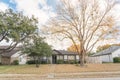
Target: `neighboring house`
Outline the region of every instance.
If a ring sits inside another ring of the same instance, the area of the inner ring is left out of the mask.
[[[24,54],[21,54],[21,51],[15,50],[10,51],[12,52],[3,53],[1,56],[1,63],[4,64],[13,64],[14,61],[17,60],[19,61],[19,64],[26,64],[27,58],[28,57]]]
[[[53,64],[57,63],[58,60],[69,61],[71,60],[75,61],[79,61],[79,57],[77,53],[63,50],[53,50],[52,58],[52,62]]]
[[[92,55],[92,57],[99,57],[100,58],[102,62],[113,62],[113,58],[116,57],[120,57],[120,46],[111,46],[111,47],[100,52]]]
[[[18,49],[20,48],[15,48],[15,49],[9,52],[5,52],[1,54],[0,55],[0,60],[2,64],[8,64],[6,65],[13,64],[14,60],[18,60],[19,62],[19,64],[26,64],[27,59],[27,55],[26,54],[22,54],[20,50]]]

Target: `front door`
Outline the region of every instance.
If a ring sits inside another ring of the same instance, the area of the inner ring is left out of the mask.
[[[57,63],[57,56],[56,55],[52,55],[52,63],[55,64]]]

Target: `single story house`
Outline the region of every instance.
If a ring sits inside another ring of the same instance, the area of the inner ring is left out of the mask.
[[[102,51],[92,55],[92,57],[96,57],[100,58],[102,62],[113,62],[113,58],[116,57],[120,57],[120,46],[111,46],[111,47]]]
[[[72,52],[63,50],[53,50],[52,59],[52,63],[55,64],[56,64],[58,60],[63,60],[65,62],[74,61],[79,62],[79,56],[76,52]]]
[[[26,54],[22,54],[20,50],[18,49],[20,48],[15,48],[14,50],[7,52],[1,53],[0,56],[0,63],[3,64],[8,64],[6,65],[14,64],[12,63],[16,60],[18,60],[19,64],[26,64],[27,60],[27,55]],[[6,47],[5,45],[4,47]]]
[[[62,63],[66,63],[75,62],[79,62],[79,57],[77,53],[63,50],[53,50],[52,56],[48,57],[41,57],[40,60],[42,62],[48,63],[47,62],[49,63],[56,64],[60,61],[62,61]],[[30,60],[30,59],[29,58],[29,60]]]

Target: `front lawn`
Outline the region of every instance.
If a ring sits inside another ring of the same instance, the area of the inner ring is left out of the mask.
[[[8,73],[13,74],[45,74],[53,72],[56,73],[72,73],[87,72],[109,72],[120,71],[120,64],[115,64],[112,63],[108,64],[87,64],[87,66],[85,67],[76,66],[75,64],[60,64],[56,65],[58,64],[54,65],[47,64],[45,65],[40,65],[40,67],[38,68],[35,67],[35,65],[26,65],[12,66],[14,65],[10,66],[11,65],[7,66],[0,66],[0,73],[3,74],[10,74]]]

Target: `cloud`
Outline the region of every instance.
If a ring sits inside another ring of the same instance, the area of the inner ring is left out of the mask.
[[[38,18],[40,24],[44,24],[49,18],[55,16],[55,12],[53,12],[53,8],[52,7],[47,5],[47,0],[11,0],[11,2],[16,4],[16,7],[17,11],[21,11],[25,14],[23,15],[26,15],[30,17],[33,15],[37,18]]]
[[[4,11],[10,7],[6,4],[2,2],[0,2],[0,11]]]

